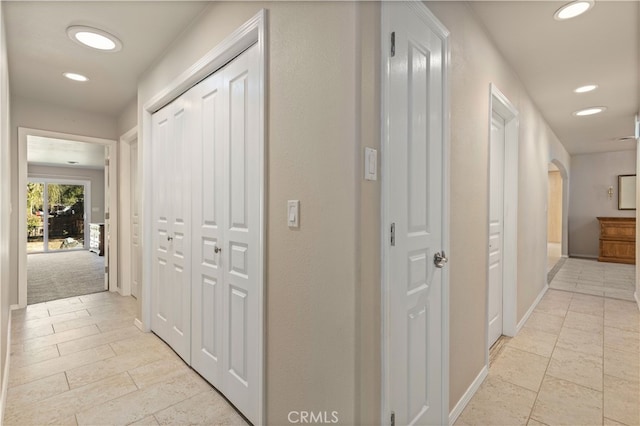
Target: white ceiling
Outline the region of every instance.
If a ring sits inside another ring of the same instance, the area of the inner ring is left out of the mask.
[[[553,13],[568,1],[474,1],[469,3],[502,53],[515,70],[543,115],[570,154],[635,149],[635,140],[620,142],[614,139],[634,135],[634,117],[639,109],[639,25],[640,13],[638,1],[614,1],[596,0],[595,6],[584,15],[562,22],[554,20]],[[591,106],[607,106],[605,113],[586,117],[574,117],[571,112]],[[573,94],[573,89],[589,83],[599,84],[597,91],[583,94]]]
[[[162,53],[170,44],[207,5],[207,1],[3,1],[7,34],[11,94],[116,117],[136,95],[138,78]],[[77,44],[67,37],[66,28],[72,25],[86,25],[102,29],[118,37],[124,43],[121,52],[101,52]],[[71,82],[61,75],[68,70],[88,76],[91,81],[84,83]]]
[[[638,39],[639,1],[596,1],[595,7],[585,15],[565,22],[554,21],[553,14],[564,2],[550,1],[471,1],[471,6],[507,60],[514,68],[547,121],[570,153],[578,153],[633,149],[634,141],[614,142],[616,138],[633,135],[633,115],[638,111],[639,77]],[[134,97],[138,78],[207,5],[208,1],[35,1],[2,1],[5,6],[9,59],[11,94],[117,117]],[[91,50],[71,41],[65,33],[69,25],[89,25],[111,32],[122,40],[124,47],[121,52],[107,53]],[[571,112],[591,105],[604,105],[609,108],[604,114],[588,117],[574,117]],[[69,81],[61,76],[66,70],[85,74],[92,80],[81,84]],[[593,93],[577,95],[571,91],[578,86],[593,82],[601,86]]]
[[[105,157],[105,147],[98,144],[87,143],[57,139],[35,136],[28,136],[27,141],[27,160],[28,164],[50,166],[99,169],[104,169]],[[78,164],[69,164],[69,161],[73,161]]]

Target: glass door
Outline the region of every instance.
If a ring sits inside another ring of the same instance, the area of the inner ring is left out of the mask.
[[[57,251],[77,249],[84,249],[87,243],[85,238],[86,220],[85,207],[86,185],[82,183],[61,183],[29,181],[27,191],[27,253]]]
[[[84,232],[85,226],[84,196],[85,194],[84,185],[47,183],[47,191],[49,208],[48,227],[48,250],[52,251],[84,248],[85,242]]]

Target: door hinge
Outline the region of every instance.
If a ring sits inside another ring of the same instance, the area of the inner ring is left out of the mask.
[[[390,235],[390,240],[391,246],[395,246],[395,223],[393,223],[391,224]]]
[[[109,158],[106,158],[105,161],[105,166],[109,166],[110,165],[110,161]]]
[[[107,266],[106,265],[104,270],[105,274],[108,274],[109,272],[109,267]]]
[[[395,56],[395,32],[392,32],[391,35],[391,49],[390,56],[393,57]]]
[[[395,412],[391,412],[391,417],[390,422],[391,426],[395,426]]]
[[[109,220],[110,218],[110,214],[109,212],[105,212],[105,220]]]

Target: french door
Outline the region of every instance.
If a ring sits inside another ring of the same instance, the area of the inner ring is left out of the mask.
[[[261,190],[262,186],[260,136],[259,49],[254,45],[221,69],[198,84],[167,106],[153,115],[154,249],[152,301],[152,330],[173,347],[185,361],[222,392],[253,423],[260,420],[261,354],[262,337],[260,264],[261,260]]]

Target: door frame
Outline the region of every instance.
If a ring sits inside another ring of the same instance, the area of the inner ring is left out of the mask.
[[[90,229],[87,224],[91,223],[91,180],[80,179],[70,176],[50,177],[40,174],[28,174],[27,182],[44,183],[47,187],[50,183],[66,185],[82,185],[84,188],[84,243],[81,249],[59,250],[52,251],[48,249],[48,224],[46,220],[44,223],[43,251],[31,252],[32,253],[56,253],[89,249]],[[48,190],[45,190],[43,196],[45,200],[44,206],[48,208],[49,204]],[[48,220],[48,212],[47,217]]]
[[[134,126],[119,138],[120,158],[121,162],[119,180],[120,178],[120,216],[122,222],[120,228],[120,275],[120,287],[118,290],[122,296],[131,296],[132,262],[133,255],[131,251],[132,236],[131,229],[131,216],[133,209],[131,202],[131,184],[130,186],[132,171],[130,161],[132,143],[138,139],[138,127]],[[138,172],[140,169],[140,158],[138,158]]]
[[[258,79],[259,83],[259,124],[260,167],[259,174],[262,178],[259,200],[260,210],[258,256],[258,296],[260,300],[258,315],[261,323],[261,329],[258,354],[260,365],[258,375],[261,381],[258,385],[259,415],[258,425],[264,423],[265,415],[265,383],[264,376],[265,354],[264,348],[265,334],[265,296],[264,285],[266,280],[264,260],[266,249],[266,235],[265,224],[266,218],[265,201],[266,185],[265,142],[267,137],[265,116],[266,112],[267,90],[266,80],[267,76],[267,9],[261,10],[168,84],[143,105],[141,112],[142,124],[142,136],[138,141],[138,152],[142,159],[142,202],[141,206],[142,238],[142,288],[140,289],[142,330],[151,331],[151,290],[153,247],[152,193],[153,189],[152,162],[151,149],[144,149],[152,144],[152,115],[202,80],[219,69],[256,43],[259,51]]]
[[[389,54],[391,47],[389,36],[391,29],[391,24],[389,20],[389,3],[383,1],[381,11],[381,134],[381,227],[380,232],[381,256],[381,425],[390,425],[391,409],[389,405],[389,377],[392,371],[389,352],[389,291],[390,279],[389,275],[390,249],[388,242],[390,237],[389,220],[390,199],[389,176],[390,166],[389,157],[390,145],[388,124],[389,120]],[[441,39],[444,59],[442,66],[443,84],[443,132],[442,199],[442,251],[450,253],[450,226],[449,222],[450,196],[450,58],[449,31],[422,2],[414,0],[404,2],[419,14],[432,31]],[[442,339],[441,343],[442,359],[442,383],[441,387],[442,399],[441,413],[443,419],[449,419],[449,266],[442,269],[442,296],[441,317]]]
[[[503,308],[503,335],[514,336],[517,332],[517,247],[518,199],[518,170],[519,148],[518,144],[519,120],[519,115],[518,111],[505,95],[499,90],[495,84],[491,82],[489,97],[488,131],[487,182],[487,188],[490,188],[490,169],[491,129],[492,117],[494,112],[504,120],[505,128],[504,158],[503,237],[503,284],[502,288],[503,298],[502,310]],[[487,369],[489,365],[489,293],[488,289],[489,277],[489,250],[486,251],[487,278],[486,306],[485,343],[486,347],[485,362]],[[487,204],[487,218],[489,218],[491,195],[488,191]],[[489,220],[487,220],[487,238],[489,234]]]
[[[557,167],[562,180],[562,198],[561,202],[562,206],[562,216],[561,225],[562,229],[561,244],[561,258],[568,258],[568,225],[569,193],[569,177],[567,169],[563,162],[555,157],[553,157],[548,161]],[[547,258],[548,256],[548,248],[547,250]]]
[[[103,145],[111,148],[111,158],[108,166],[112,181],[107,195],[105,192],[105,198],[108,197],[111,210],[117,214],[110,215],[110,242],[107,246],[107,254],[111,256],[113,260],[111,264],[108,279],[108,291],[116,291],[118,284],[118,264],[117,260],[118,250],[118,196],[117,173],[118,162],[117,157],[117,141],[108,139],[37,129],[22,127],[18,127],[18,211],[26,212],[26,187],[28,178],[27,155],[27,142],[28,136],[36,136]],[[25,308],[27,304],[27,253],[26,249],[27,231],[26,215],[18,213],[18,308]]]

